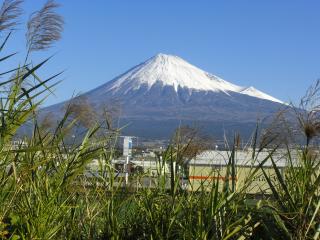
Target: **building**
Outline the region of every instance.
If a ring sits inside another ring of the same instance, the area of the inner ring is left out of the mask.
[[[213,184],[219,184],[219,188],[221,189],[226,181],[232,182],[233,181],[237,189],[245,188],[245,192],[250,194],[263,193],[270,194],[270,189],[268,184],[266,181],[260,166],[262,166],[266,174],[274,181],[276,181],[276,173],[271,160],[269,156],[269,152],[265,151],[257,153],[253,156],[253,151],[251,150],[246,151],[242,150],[236,151],[234,156],[231,156],[231,151],[219,151],[215,150],[213,151],[205,151],[197,156],[189,162],[189,190],[194,191],[202,187],[211,188]],[[284,174],[287,162],[286,161],[286,152],[280,150],[272,154],[272,157],[281,174]],[[234,165],[232,165],[232,160],[234,160]]]

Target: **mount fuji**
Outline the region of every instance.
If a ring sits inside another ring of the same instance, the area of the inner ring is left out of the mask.
[[[120,125],[129,124],[124,129],[125,134],[149,138],[167,138],[179,124],[194,124],[204,129],[218,138],[227,132],[237,131],[245,135],[252,131],[258,119],[262,120],[270,117],[285,105],[282,101],[252,87],[243,87],[235,85],[196,67],[179,57],[165,54],[159,54],[132,68],[123,74],[90,91],[80,95],[79,97],[84,97],[93,107],[98,112],[104,108],[111,109],[117,109],[117,117]],[[53,112],[59,114],[67,102],[63,102],[42,109],[43,113]]]

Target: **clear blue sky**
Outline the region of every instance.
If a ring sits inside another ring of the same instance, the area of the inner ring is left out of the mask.
[[[64,17],[66,23],[63,38],[53,49],[44,53],[35,53],[32,58],[37,61],[51,54],[57,53],[42,73],[43,77],[61,70],[65,70],[62,83],[56,87],[55,96],[49,98],[45,105],[56,103],[71,97],[73,93],[85,92],[108,81],[135,65],[160,52],[177,55],[197,66],[226,80],[242,86],[252,86],[284,101],[298,101],[305,91],[320,75],[320,1],[271,0],[261,1],[248,0],[230,1],[199,0],[195,1],[177,0],[112,0],[80,0],[57,0],[61,5],[60,12]],[[23,27],[9,44],[11,48],[23,52],[24,47]],[[26,15],[40,7],[43,0],[30,0],[25,3]]]

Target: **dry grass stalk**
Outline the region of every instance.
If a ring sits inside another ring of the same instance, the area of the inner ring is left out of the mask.
[[[6,30],[13,30],[18,23],[18,19],[22,13],[21,5],[23,1],[21,0],[4,0],[1,7],[0,12],[0,32]]]
[[[61,38],[61,34],[63,30],[63,26],[64,22],[62,17],[55,12],[56,8],[60,6],[52,0],[49,0],[43,7],[42,9],[32,14],[27,24],[27,31],[26,35],[27,41],[27,48],[30,52],[32,51],[43,50],[51,47],[53,43],[57,41]]]
[[[79,96],[75,98],[71,100],[71,101],[66,107],[69,112],[70,116],[74,118],[77,118],[82,125],[87,128],[89,128],[93,126],[97,121],[97,114],[95,111],[93,106],[89,103],[88,99],[84,96]]]
[[[174,136],[173,143],[173,145],[177,147],[178,149],[179,154],[182,159],[179,159],[179,161],[183,161],[184,158],[185,159],[191,159],[202,152],[209,149],[212,149],[213,145],[213,140],[208,136],[204,134],[198,129],[193,127],[187,126],[182,126],[177,129],[177,130]]]
[[[287,118],[288,113],[290,109],[285,109],[283,110],[278,112],[273,118],[269,126],[260,133],[259,150],[260,151],[266,148],[273,148],[276,146],[284,146],[289,145],[294,142],[294,136],[295,132],[294,128],[290,122]]]
[[[300,108],[303,111],[299,111],[297,115],[300,126],[300,127],[306,138],[307,144],[306,142],[307,146],[308,146],[311,140],[316,137],[319,136],[320,132],[320,107],[319,103],[320,97],[320,80],[316,80],[318,81],[312,86],[308,89],[305,95],[301,100],[300,104]]]

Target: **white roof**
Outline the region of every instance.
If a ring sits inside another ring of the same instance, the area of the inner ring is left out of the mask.
[[[191,165],[216,165],[214,166],[221,165],[219,166],[228,164],[231,153],[230,151],[221,151],[216,150],[212,151],[207,151],[203,152],[197,156],[188,163]],[[264,163],[264,166],[272,166],[272,162],[268,157],[270,152],[265,151],[256,153],[254,159],[252,159],[252,150],[246,151],[240,150],[242,151],[236,151],[235,160],[237,166],[257,166],[267,158],[269,159]],[[273,159],[278,167],[286,167],[286,151],[277,151],[272,154]]]

